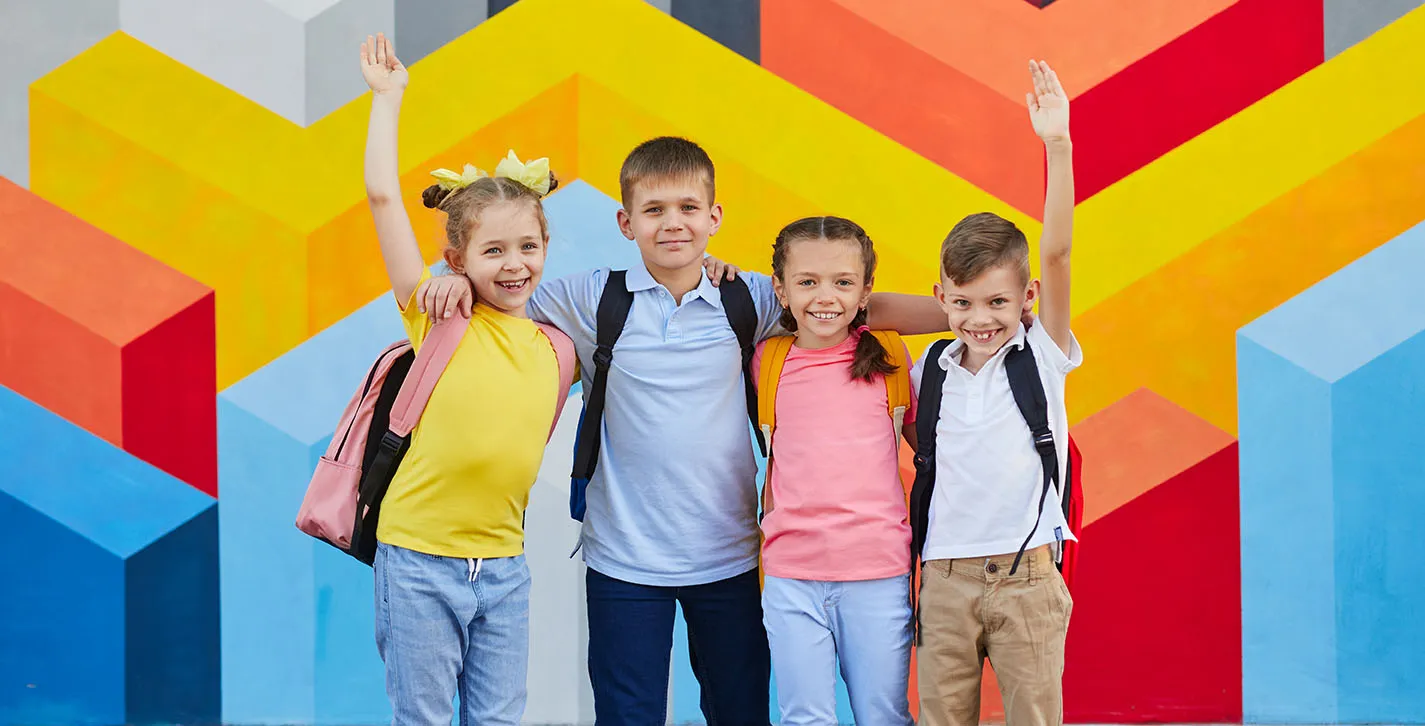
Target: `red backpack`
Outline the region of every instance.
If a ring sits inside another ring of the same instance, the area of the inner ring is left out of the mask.
[[[375,560],[376,534],[381,502],[410,443],[410,434],[469,325],[467,318],[457,316],[435,323],[417,355],[408,339],[393,343],[382,352],[343,413],[325,455],[320,458],[295,522],[300,531],[327,543],[369,565]],[[559,385],[552,433],[573,381],[576,360],[573,343],[564,333],[548,325],[536,324],[555,350],[559,369]]]

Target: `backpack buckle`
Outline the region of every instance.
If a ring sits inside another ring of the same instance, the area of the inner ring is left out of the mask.
[[[380,448],[390,454],[393,455],[400,450],[404,442],[404,437],[398,435],[388,430],[383,435],[380,442]]]
[[[1042,455],[1056,454],[1054,437],[1051,431],[1046,431],[1034,437],[1034,445],[1038,453]]]
[[[593,353],[593,359],[597,367],[606,367],[610,365],[613,357],[611,347],[599,345]]]

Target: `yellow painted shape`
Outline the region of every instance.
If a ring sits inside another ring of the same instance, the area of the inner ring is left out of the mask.
[[[219,388],[228,386],[389,289],[362,188],[361,161],[369,102],[364,97],[308,129],[294,126],[119,32],[36,83],[31,89],[31,187],[39,195],[216,290]],[[538,89],[523,89],[497,114],[446,115],[447,102],[435,90],[412,91],[403,110],[401,152],[405,198],[427,260],[435,260],[444,244],[443,217],[420,204],[420,191],[430,183],[429,169],[473,162],[490,168],[511,146],[524,154],[547,155],[567,180],[577,175],[572,132],[556,120],[575,116],[575,84],[567,78]],[[455,88],[463,73],[447,67],[443,85]],[[441,85],[439,65],[420,65],[436,69],[427,85]],[[132,89],[132,97],[112,92],[113,85]]]
[[[1274,93],[1077,205],[1074,256],[1074,310],[1082,313],[1207,240],[1425,112],[1425,86],[1419,83],[1414,69],[1425,61],[1425,9],[1417,9],[1349,50],[1319,66]],[[1146,124],[1173,109],[1137,109]]]
[[[1086,364],[1070,378],[1069,414],[1072,422],[1093,414],[1141,387],[1151,388],[1217,427],[1234,434],[1237,430],[1236,331],[1355,259],[1425,220],[1425,118],[1424,114],[1295,189],[1074,320],[1074,328],[1086,353]],[[1321,345],[1330,345],[1331,330],[1320,330]],[[1370,306],[1369,300],[1351,300],[1341,304]]]

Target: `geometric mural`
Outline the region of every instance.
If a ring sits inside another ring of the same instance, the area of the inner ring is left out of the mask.
[[[730,0],[713,11],[701,0],[213,0],[70,0],[65,3],[0,3],[0,27],[15,29],[19,57],[0,89],[0,547],[34,554],[0,559],[0,723],[383,723],[391,719],[373,636],[371,571],[295,530],[292,517],[344,404],[377,351],[401,336],[360,178],[369,99],[354,66],[360,40],[380,30],[394,38],[414,77],[402,110],[399,171],[424,258],[438,261],[443,220],[418,202],[430,168],[492,163],[508,149],[548,158],[564,183],[546,202],[552,237],[546,276],[637,263],[637,251],[614,227],[620,161],[642,139],[668,133],[693,137],[714,156],[725,220],[710,252],[744,268],[766,271],[774,233],[791,218],[830,213],[857,219],[878,243],[877,290],[926,294],[936,279],[938,243],[957,218],[986,209],[1010,218],[1037,244],[1043,189],[1042,154],[1021,115],[1025,59],[1051,61],[1074,99],[1076,172],[1074,328],[1089,361],[1070,378],[1069,421],[1084,458],[1085,515],[1064,686],[1068,722],[1425,722],[1425,627],[1412,610],[1425,595],[1414,561],[1425,499],[1416,430],[1425,412],[1425,310],[1414,293],[1425,252],[1425,13],[1417,0],[1053,0]],[[577,394],[552,439],[529,503],[527,553],[533,575],[528,723],[592,723],[581,571],[566,502]],[[669,722],[701,721],[683,630],[675,639]],[[1004,718],[992,680],[985,688],[984,718]],[[648,38],[677,51],[649,61]]]

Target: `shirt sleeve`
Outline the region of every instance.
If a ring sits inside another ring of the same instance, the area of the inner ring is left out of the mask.
[[[1070,348],[1069,355],[1065,355],[1063,351],[1047,332],[1042,325],[1034,325],[1029,327],[1026,333],[1026,338],[1031,346],[1035,350],[1036,358],[1048,364],[1060,375],[1066,375],[1081,365],[1083,360],[1082,352],[1075,336],[1070,332]]]
[[[750,362],[750,372],[753,384],[760,392],[760,380],[761,362],[765,347],[765,340],[757,345],[753,357]]]
[[[527,306],[527,311],[532,320],[555,326],[571,338],[577,346],[588,347],[594,345],[597,308],[604,284],[610,274],[607,267],[568,275],[551,281],[543,281],[536,288]]]
[[[429,269],[423,269],[421,276],[407,301],[400,309],[403,325],[414,350],[419,352],[424,339],[434,324],[426,313],[420,311],[416,301],[416,296],[422,284],[432,278]]]
[[[744,272],[740,275],[749,288],[758,316],[758,324],[757,341],[763,341],[771,337],[790,334],[780,323],[782,308],[777,299],[771,277],[758,272]]]

